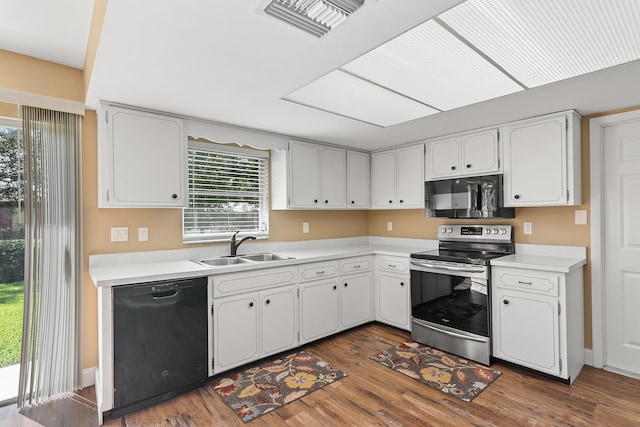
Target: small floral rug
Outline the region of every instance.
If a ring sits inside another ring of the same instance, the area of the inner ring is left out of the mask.
[[[245,370],[238,370],[231,373],[210,383],[210,385],[228,406],[245,422],[256,418],[347,376],[347,374],[333,367],[326,362],[313,355],[302,351],[258,365]]]
[[[370,357],[371,359],[412,378],[416,379],[429,386],[466,402],[470,402],[501,375],[500,371],[494,370],[459,357],[418,343],[409,341],[400,344],[394,347]]]

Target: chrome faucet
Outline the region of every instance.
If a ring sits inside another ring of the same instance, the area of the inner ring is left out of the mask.
[[[255,240],[256,238],[255,236],[251,235],[246,236],[242,238],[238,241],[236,241],[236,235],[241,231],[237,230],[233,235],[230,241],[230,256],[237,256],[237,250],[240,245],[241,244],[246,240]]]

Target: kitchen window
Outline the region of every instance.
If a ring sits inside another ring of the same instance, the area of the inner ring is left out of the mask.
[[[268,188],[268,153],[264,151],[189,140],[188,157],[188,207],[183,209],[183,240],[187,242],[220,241],[230,239],[233,233],[239,230],[243,234],[250,234],[260,238],[268,238],[269,223]]]

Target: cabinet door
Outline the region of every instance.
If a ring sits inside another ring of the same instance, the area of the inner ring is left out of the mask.
[[[397,150],[397,207],[402,208],[424,208],[424,144],[403,148]]]
[[[317,145],[298,142],[291,142],[289,146],[290,150],[290,167],[291,175],[289,183],[290,187],[290,207],[295,208],[306,208],[319,207],[319,180],[320,170],[319,151]]]
[[[410,330],[410,316],[409,307],[410,303],[409,296],[409,282],[410,278],[407,276],[391,275],[383,273],[378,275],[377,298],[378,309],[377,312],[377,320],[384,323],[404,329]]]
[[[396,154],[395,150],[391,150],[372,154],[372,198],[373,208],[387,208],[394,207],[396,203],[395,191],[396,179]]]
[[[567,205],[567,200],[567,141],[566,120],[565,116],[562,116],[505,127],[504,202],[506,206],[534,206]]]
[[[344,278],[341,283],[341,324],[343,328],[349,328],[366,322],[372,319],[372,277],[370,273],[366,275]]]
[[[186,139],[183,130],[183,120],[178,118],[117,107],[108,106],[100,111],[99,121],[101,129],[99,133],[99,207],[185,207],[187,202],[186,179],[186,160],[187,156]]]
[[[494,356],[556,376],[560,374],[560,350],[558,300],[551,298],[547,298],[521,293],[498,292],[494,298],[493,310],[494,338]]]
[[[437,179],[447,177],[456,176],[460,174],[460,139],[458,138],[445,139],[447,140],[434,141],[429,143],[430,153],[429,159],[430,169],[430,177],[433,179]]]
[[[346,204],[346,150],[329,147],[320,147],[321,163],[321,189],[322,193],[321,200],[321,207],[334,209],[341,208],[345,208]]]
[[[289,287],[276,289],[268,292],[262,292],[260,297],[261,311],[261,356],[272,354],[297,346],[297,289],[294,285]]]
[[[461,166],[461,173],[465,175],[479,175],[499,172],[498,129],[491,129],[489,130],[467,135],[461,137],[461,143],[463,158],[463,162]]]
[[[246,363],[259,358],[258,339],[258,300],[256,296],[244,296],[232,297],[214,300],[214,372],[217,373]]]
[[[347,151],[347,208],[360,209],[366,209],[370,207],[370,158],[369,154],[355,151]]]
[[[334,280],[331,281],[317,282],[304,285],[300,285],[299,291],[300,291],[299,307],[301,319],[300,326],[300,344],[304,343],[338,332],[338,282]]]

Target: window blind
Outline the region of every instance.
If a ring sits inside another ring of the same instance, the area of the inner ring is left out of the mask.
[[[190,144],[188,151],[189,206],[183,210],[183,237],[185,241],[194,240],[220,240],[228,238],[235,231],[247,232],[262,237],[268,236],[268,158],[266,154],[257,150],[241,149],[210,144]]]

